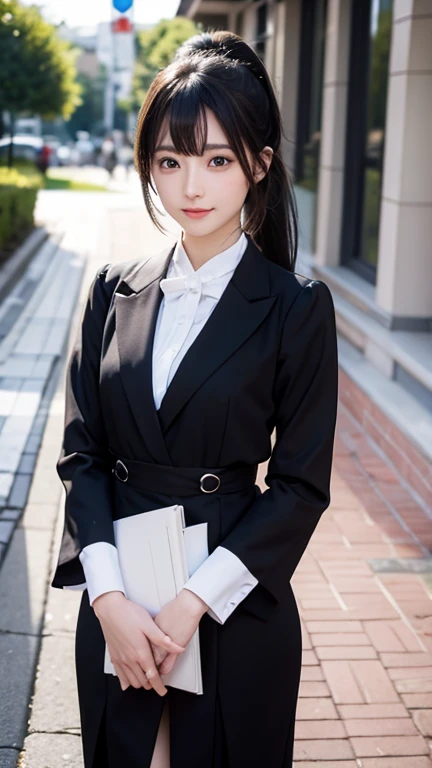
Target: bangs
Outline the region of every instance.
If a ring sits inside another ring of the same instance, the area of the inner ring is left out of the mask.
[[[206,104],[200,96],[198,88],[194,87],[179,89],[167,105],[166,113],[160,121],[160,126],[154,126],[160,129],[154,132],[161,137],[164,131],[168,127],[172,142],[177,152],[186,155],[202,155],[207,141],[207,122],[205,110]],[[150,148],[152,155],[157,146]]]
[[[183,79],[174,83],[172,88],[160,93],[153,103],[151,112],[147,116],[147,130],[142,133],[145,162],[148,169],[159,142],[168,128],[172,143],[177,152],[188,156],[203,155],[207,141],[208,128],[205,108],[211,109],[226,135],[227,142],[236,156],[245,173],[249,175],[249,168],[242,138],[247,140],[249,131],[241,116],[241,110],[226,97],[226,93],[213,82],[211,89],[198,74],[193,74],[187,80]]]

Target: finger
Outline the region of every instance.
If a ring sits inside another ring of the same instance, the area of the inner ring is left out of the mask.
[[[132,668],[128,665],[128,664],[124,663],[122,665],[122,669],[127,678],[128,682],[133,686],[131,687],[138,688],[142,687]]]
[[[172,671],[178,657],[178,654],[169,654],[159,668],[159,672],[162,676],[162,674],[167,674]]]
[[[166,694],[167,690],[161,679],[158,671],[156,666],[152,665],[146,672],[147,679],[151,684],[153,688],[158,694],[162,696]]]
[[[157,646],[152,643],[149,644],[151,644],[151,648],[156,665],[157,666],[159,667],[166,657],[167,657],[168,653],[167,651]]]
[[[179,645],[173,641],[170,637],[157,627],[158,626],[154,623],[150,630],[146,630],[145,633],[149,640],[156,645],[163,648],[171,653],[182,653],[186,648],[180,645]]]
[[[126,677],[120,667],[114,664],[114,667],[120,683],[122,690],[126,690],[130,685]]]
[[[154,665],[153,661],[150,659],[145,662],[135,662],[130,664],[130,667],[135,675],[139,682],[141,687],[145,687],[148,682],[148,679],[146,675],[146,670],[153,667]]]
[[[147,671],[157,668],[153,653],[153,643],[144,635],[143,641],[143,645],[138,656],[137,663],[141,671],[143,683],[143,687],[149,690],[153,687],[151,682],[147,676]]]
[[[145,681],[142,686],[146,690],[151,690],[152,688],[151,684],[150,683],[147,678],[148,677],[145,677]]]
[[[159,667],[159,673],[162,674],[167,674],[171,669],[171,663],[173,658],[177,658],[177,655],[173,654],[168,654],[163,662]]]
[[[147,690],[151,690],[153,686],[147,676],[146,672],[156,666],[153,654],[152,644],[145,635],[143,638],[143,646],[140,651],[136,660],[137,669],[131,665],[134,671],[138,675],[143,687]]]

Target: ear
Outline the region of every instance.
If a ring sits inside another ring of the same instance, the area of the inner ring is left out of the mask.
[[[261,152],[260,151],[260,156],[264,163],[266,168],[265,172],[257,163],[256,168],[254,174],[255,182],[258,183],[267,173],[270,167],[272,161],[273,155],[273,149],[269,146],[265,146]]]

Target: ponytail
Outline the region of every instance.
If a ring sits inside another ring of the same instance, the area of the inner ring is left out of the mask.
[[[177,51],[176,60],[195,53],[212,51],[224,59],[235,60],[250,72],[265,91],[268,120],[261,116],[260,123],[267,122],[265,141],[273,150],[273,158],[268,172],[246,198],[244,227],[251,235],[254,241],[269,259],[290,271],[294,271],[298,245],[298,214],[292,181],[281,154],[282,118],[274,89],[267,71],[262,61],[252,48],[241,38],[233,33],[219,30],[195,35],[184,43]]]
[[[267,258],[291,272],[295,271],[298,243],[298,212],[292,183],[281,155],[280,148],[273,155],[272,161],[266,175],[256,186],[251,197],[247,196],[244,207],[246,216],[244,226],[245,230],[251,233],[254,241]]]

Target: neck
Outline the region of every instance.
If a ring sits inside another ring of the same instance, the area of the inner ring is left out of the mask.
[[[227,249],[237,241],[241,234],[241,226],[239,221],[235,220],[230,222],[222,228],[205,236],[194,236],[187,232],[183,231],[182,236],[182,244],[195,271],[216,255]]]

